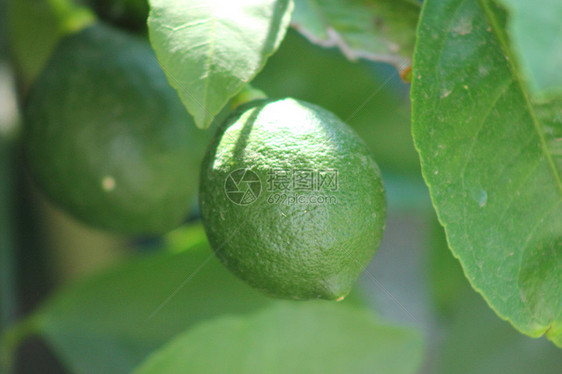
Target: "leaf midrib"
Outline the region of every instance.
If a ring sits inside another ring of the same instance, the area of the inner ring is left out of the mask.
[[[204,118],[203,122],[206,126],[207,122],[207,112],[205,108],[207,104],[208,100],[208,93],[210,82],[210,75],[211,67],[215,45],[216,37],[216,24],[217,20],[216,9],[216,5],[214,2],[213,9],[211,19],[211,30],[209,34],[209,48],[207,53],[206,64],[204,74],[206,75],[204,79],[203,94],[203,102]]]
[[[557,186],[560,197],[562,200],[562,178],[550,153],[542,128],[541,124],[536,115],[528,94],[525,88],[515,63],[515,58],[511,52],[508,43],[499,31],[500,27],[493,13],[490,9],[487,0],[479,0],[480,5],[485,13],[488,20],[495,35],[498,40],[505,55],[512,74],[514,82],[518,85],[521,92],[524,98],[526,106],[540,141],[542,151],[546,158]]]
[[[502,49],[505,55],[514,81],[519,87],[520,91],[524,98],[527,109],[540,142],[542,151],[545,156],[557,186],[559,195],[559,199],[538,219],[536,224],[532,228],[517,252],[522,254],[529,241],[546,217],[552,213],[562,202],[562,182],[560,174],[553,159],[547,144],[542,128],[541,122],[537,117],[529,96],[525,88],[522,77],[520,76],[515,57],[511,51],[508,41],[504,38],[500,30],[497,20],[489,6],[486,0],[478,0]],[[555,321],[553,319],[541,334],[546,333]],[[519,261],[519,272],[522,265],[520,256]]]

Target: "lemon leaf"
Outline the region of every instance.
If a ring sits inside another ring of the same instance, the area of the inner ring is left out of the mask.
[[[489,1],[428,0],[424,4],[414,60],[414,79],[412,89],[413,115],[413,133],[420,156],[424,177],[428,185],[440,222],[444,225],[451,250],[458,257],[473,288],[480,292],[499,316],[510,321],[521,332],[534,337],[544,334],[562,348],[562,141],[562,100],[556,99],[540,103],[531,101],[516,65],[513,61],[511,47],[505,33],[506,14]]]
[[[170,83],[178,92],[181,99],[188,110],[193,116],[198,127],[207,128],[219,112],[233,96],[241,90],[245,84],[250,82],[265,64],[268,57],[275,52],[283,39],[290,20],[293,4],[291,0],[245,0],[229,2],[215,0],[202,2],[195,0],[150,0],[151,11],[148,22],[150,39],[153,47]]]
[[[337,46],[345,56],[352,60],[360,58],[391,63],[401,71],[410,65],[415,41],[415,31],[420,9],[419,3],[414,0],[371,0],[367,1],[357,0],[344,2],[337,0],[295,0],[295,10],[292,25],[312,42],[325,47],[332,47]]]
[[[562,70],[560,66],[562,59],[562,25],[560,21],[562,14],[562,2],[558,0],[537,0],[532,2],[524,0],[498,0],[499,3],[504,5],[508,13],[507,30],[511,40],[514,53],[525,76],[525,80],[532,95],[539,96],[562,92]]]
[[[420,333],[412,329],[386,325],[376,320],[369,311],[320,302],[302,303],[283,302],[255,314],[237,317],[228,316],[204,323],[187,331],[152,355],[137,369],[136,374],[200,373],[205,374],[234,373],[259,374],[263,373],[278,374],[286,373],[303,374],[319,373],[326,374],[346,373],[351,374],[374,373],[413,374],[418,370],[422,360],[423,346]]]
[[[202,227],[197,225],[189,228],[181,228],[168,234],[165,251],[144,256],[65,287],[47,301],[33,316],[37,332],[72,371],[78,373],[88,372],[113,374],[129,372],[141,363],[144,358],[183,330],[205,319],[213,318],[224,313],[236,314],[247,313],[272,302],[255,292],[231,275],[215,258],[207,243]]]

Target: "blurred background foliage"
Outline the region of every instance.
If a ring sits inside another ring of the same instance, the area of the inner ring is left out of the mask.
[[[466,374],[529,373],[559,373],[562,353],[546,340],[528,338],[497,317],[481,297],[473,291],[447,247],[442,228],[434,218],[410,132],[409,86],[401,80],[394,66],[362,61],[351,63],[337,50],[314,46],[292,29],[279,49],[253,83],[272,97],[291,96],[314,103],[333,111],[355,129],[366,142],[383,171],[389,202],[388,224],[382,246],[350,297],[340,304],[280,302],[263,297],[232,276],[213,257],[194,211],[188,224],[162,238],[124,238],[84,227],[50,204],[33,186],[22,162],[15,123],[17,107],[25,104],[25,93],[60,37],[92,19],[90,11],[66,12],[69,2],[50,0],[58,6],[35,0],[3,0],[0,26],[0,277],[1,329],[30,315],[19,334],[32,336],[17,350],[16,373],[62,373],[66,372],[121,373],[136,368],[153,351],[164,346],[159,356],[151,356],[138,371],[143,373],[166,372],[159,364],[162,355],[177,358],[180,353],[200,360],[192,362],[194,372],[200,363],[227,362],[231,368],[259,353],[255,368],[275,368],[278,372],[311,373],[310,362],[316,358],[357,364],[347,372]],[[141,0],[89,0],[82,3],[91,6],[100,18],[146,37],[147,2]],[[311,347],[309,355],[297,355],[287,347],[297,333]],[[202,340],[205,350],[182,352],[181,348]],[[345,345],[350,354],[322,356],[322,352],[339,352]],[[292,318],[304,319],[300,328],[291,330]],[[290,359],[284,364],[274,357],[281,351]],[[247,326],[255,334],[241,333],[240,326]],[[332,372],[345,372],[336,365]],[[260,342],[259,346],[251,344],[253,338]],[[365,346],[372,351],[360,353]]]

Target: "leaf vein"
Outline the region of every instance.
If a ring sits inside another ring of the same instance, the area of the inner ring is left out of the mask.
[[[538,134],[541,145],[541,148],[548,163],[558,189],[559,194],[562,196],[562,180],[560,174],[552,157],[545,138],[541,124],[535,113],[533,106],[525,89],[521,78],[519,74],[517,74],[517,68],[514,64],[515,59],[510,52],[511,50],[506,40],[501,35],[499,31],[500,27],[497,22],[488,5],[482,0],[479,1],[480,5],[487,17],[496,36],[501,46],[503,51],[508,58],[508,64],[514,80],[518,84],[520,92],[524,99],[535,130]]]
[[[216,24],[217,20],[216,11],[216,4],[211,19],[211,29],[209,35],[209,48],[205,65],[203,78],[204,82],[203,93],[203,108],[205,113],[209,113],[205,109],[207,105],[208,101],[208,93],[211,79],[208,76],[211,69],[212,62],[215,45],[216,33]]]

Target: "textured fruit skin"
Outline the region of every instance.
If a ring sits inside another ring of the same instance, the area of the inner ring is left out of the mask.
[[[25,108],[25,153],[28,166],[34,178],[51,200],[82,221],[101,228],[128,234],[160,234],[182,223],[194,201],[198,185],[199,168],[208,136],[197,129],[175,92],[169,85],[148,44],[120,31],[98,24],[66,38],[58,45],[46,67],[32,87]]]
[[[312,104],[292,99],[256,101],[242,107],[230,117],[218,131],[211,143],[202,165],[200,191],[200,206],[204,225],[213,250],[227,268],[251,285],[274,297],[294,299],[339,299],[347,295],[356,279],[369,262],[378,248],[382,237],[386,212],[385,196],[379,169],[363,142],[352,129],[331,113]],[[268,203],[268,173],[278,169],[319,170],[334,169],[338,171],[338,190],[328,192],[299,192],[308,196],[316,194],[335,196],[338,202],[334,204],[314,204],[307,201],[300,204]],[[225,192],[225,180],[231,171],[246,168],[257,174],[261,180],[262,190],[258,198],[252,204],[240,205],[231,202]]]

